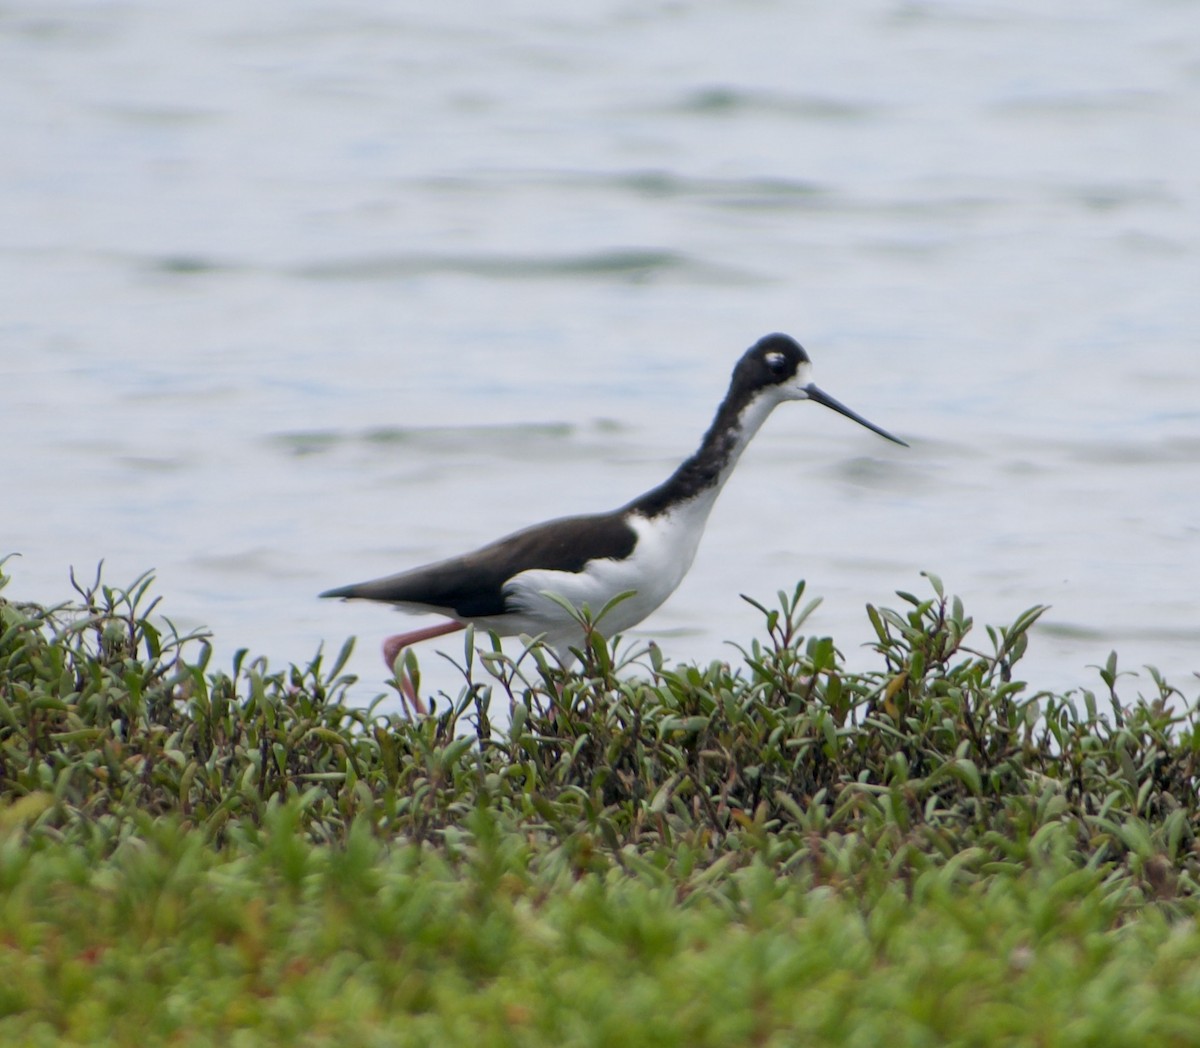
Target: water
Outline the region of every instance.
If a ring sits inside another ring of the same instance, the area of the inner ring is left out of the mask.
[[[822,387],[913,445],[900,450],[815,405],[786,405],[769,421],[718,504],[690,577],[641,631],[678,659],[728,658],[759,624],[739,592],[767,600],[802,576],[825,601],[810,627],[836,637],[854,665],[871,666],[864,602],[897,604],[895,589],[928,593],[919,571],[936,570],[979,620],[1003,624],[1032,603],[1051,603],[1023,669],[1038,687],[1096,686],[1092,665],[1118,648],[1124,665],[1156,664],[1194,698],[1200,659],[1200,135],[1200,14],[1178,0],[1114,0],[1051,13],[1036,3],[531,3],[504,17],[479,2],[436,11],[379,1],[193,4],[9,2],[0,18],[0,448],[0,551],[15,551],[7,597],[51,601],[69,597],[68,567],[122,584],[153,567],[166,612],[180,627],[211,626],[221,661],[243,646],[281,663],[358,635],[362,701],[383,690],[378,640],[417,621],[381,609],[316,601],[318,590],[460,552],[532,521],[617,505],[662,479],[704,431],[738,353],[767,330],[788,330],[808,346]],[[426,680],[453,689],[454,672],[427,650]]]

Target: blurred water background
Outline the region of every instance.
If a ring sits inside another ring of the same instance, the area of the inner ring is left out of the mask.
[[[760,618],[737,594],[768,600],[801,577],[824,602],[809,626],[836,638],[854,666],[874,665],[864,603],[898,604],[895,589],[929,593],[920,571],[935,570],[981,622],[1005,623],[1033,602],[1054,605],[1036,634],[1022,675],[1040,687],[1099,686],[1091,665],[1117,648],[1126,667],[1154,663],[1195,697],[1200,651],[1200,7],[1185,0],[1100,0],[1083,6],[1012,2],[562,2],[412,4],[378,0],[230,2],[8,0],[0,9],[0,550],[14,553],[6,597],[51,602],[69,598],[68,569],[123,585],[153,567],[166,614],[181,628],[212,627],[220,665],[240,646],[283,664],[357,634],[361,701],[385,690],[379,640],[418,621],[382,608],[317,601],[317,591],[455,554],[542,518],[614,507],[661,480],[700,438],[742,350],[766,331],[786,330],[807,345],[820,386],[913,445],[904,451],[814,405],[786,405],[768,422],[718,504],[690,577],[635,636],[657,638],[673,660],[737,657],[723,642],[760,636]],[[427,682],[454,690],[457,676],[434,652],[462,650],[454,637],[421,653]]]

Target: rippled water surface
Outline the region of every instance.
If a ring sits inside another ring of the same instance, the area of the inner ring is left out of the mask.
[[[504,18],[489,4],[320,3],[16,2],[0,11],[0,480],[0,552],[16,551],[8,597],[53,601],[69,597],[68,567],[121,584],[154,567],[167,614],[181,627],[212,626],[220,661],[240,647],[292,662],[356,633],[363,701],[383,688],[377,641],[412,621],[384,609],[316,601],[317,591],[460,552],[543,517],[614,507],[661,480],[700,438],[741,350],[768,330],[788,330],[808,346],[819,385],[913,445],[905,451],[814,405],[786,405],[769,421],[720,500],[689,578],[640,631],[677,659],[725,658],[758,627],[740,592],[767,599],[802,576],[825,601],[810,627],[834,635],[856,665],[870,664],[864,603],[896,603],[895,589],[927,593],[921,570],[937,571],[981,621],[1005,623],[1033,602],[1054,605],[1035,637],[1024,673],[1048,688],[1099,683],[1087,666],[1117,647],[1126,666],[1153,663],[1195,695],[1200,643],[1200,26],[1195,4],[1154,0],[1093,3],[1062,14],[1035,3],[540,3]],[[455,677],[427,650],[426,679],[452,689]]]

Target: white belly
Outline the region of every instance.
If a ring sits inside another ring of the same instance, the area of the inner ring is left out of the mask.
[[[568,610],[548,594],[554,594],[579,611],[586,608],[594,619],[618,594],[633,593],[613,607],[597,622],[597,630],[608,638],[641,622],[674,592],[692,564],[713,499],[701,497],[672,513],[649,519],[634,515],[629,522],[639,537],[631,555],[623,560],[598,560],[589,563],[583,572],[575,573],[540,569],[523,572],[513,577],[504,588],[514,611],[504,615],[502,627],[481,619],[480,625],[504,634],[544,634],[547,644],[561,652],[571,646],[578,646],[582,638],[579,626]]]

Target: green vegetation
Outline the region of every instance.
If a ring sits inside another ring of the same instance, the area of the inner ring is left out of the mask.
[[[903,611],[867,608],[879,669],[854,675],[830,638],[803,638],[804,587],[764,612],[764,632],[734,665],[670,666],[654,647],[625,654],[594,635],[578,672],[564,672],[537,646],[514,658],[468,634],[463,650],[463,688],[419,721],[346,704],[348,651],[278,672],[240,652],[229,672],[212,669],[204,636],[181,636],[159,615],[145,578],[127,590],[81,585],[76,605],[52,609],[0,601],[0,1045],[680,1045],[1200,1044],[1198,705],[1150,672],[1150,694],[1123,700],[1115,655],[1100,672],[1101,695],[1033,693],[1013,676],[1041,607],[976,644],[962,606],[930,575],[928,599],[900,593]]]

